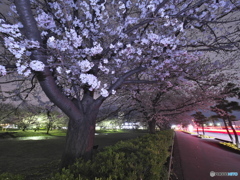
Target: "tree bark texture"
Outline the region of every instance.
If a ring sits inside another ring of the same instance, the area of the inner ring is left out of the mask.
[[[151,134],[155,134],[156,132],[156,120],[152,119],[154,120],[148,121],[149,133]]]
[[[62,156],[61,164],[61,168],[66,168],[70,165],[74,163],[78,158],[84,158],[82,159],[87,160],[91,159],[92,153],[92,149],[94,144],[95,126],[97,111],[95,111],[90,114],[80,117],[76,120],[69,120],[68,129],[66,139],[66,143],[64,152]]]
[[[235,129],[232,124],[232,122],[228,117],[228,121],[231,128],[234,134],[235,138],[235,141],[237,142],[235,142],[238,148],[239,148],[240,144],[239,146],[239,142],[238,135]]]
[[[66,140],[66,145],[64,153],[63,152],[61,167],[67,167],[73,163],[74,163],[77,158],[83,157],[86,159],[90,158],[94,139],[95,123],[96,117],[98,113],[99,107],[104,100],[105,99],[101,97],[96,100],[93,99],[90,95],[86,93],[81,101],[78,98],[77,103],[75,103],[64,95],[59,89],[56,84],[51,72],[48,67],[45,67],[43,72],[35,72],[41,87],[44,92],[50,100],[52,102],[64,112],[69,118],[69,125]],[[44,48],[38,28],[35,20],[33,16],[29,0],[15,0],[15,4],[23,26],[22,30],[27,39],[31,40],[38,41],[43,48]],[[31,59],[41,61],[46,65],[46,57],[41,50],[33,50]]]
[[[49,99],[67,115],[70,119],[75,118],[75,117],[80,115],[78,109],[73,102],[64,95],[59,89],[56,84],[53,75],[52,77],[52,73],[48,67],[45,67],[43,72],[35,72],[37,78],[39,82],[42,89]],[[44,49],[44,46],[41,39],[40,33],[38,29],[37,24],[33,16],[29,0],[15,0],[15,3],[17,11],[20,17],[20,21],[21,21],[23,25],[23,30],[22,28],[23,33],[26,37],[29,40],[38,41],[42,48]],[[47,59],[45,53],[44,55],[42,50],[37,49],[32,51],[32,56],[30,57],[34,60],[38,60],[44,63],[45,64],[47,64]]]
[[[22,34],[26,37],[26,39],[39,42],[41,49],[36,49],[32,51],[31,59],[41,61],[46,65],[43,71],[39,72],[34,72],[43,91],[49,99],[52,102],[66,114],[69,118],[69,123],[67,135],[66,140],[66,146],[63,154],[62,159],[61,167],[67,167],[73,163],[74,163],[76,159],[82,157],[85,159],[89,159],[91,155],[93,145],[95,128],[95,123],[98,112],[100,107],[102,103],[106,98],[101,96],[95,100],[93,98],[93,92],[89,92],[87,89],[83,89],[84,93],[82,99],[75,99],[74,101],[63,94],[57,85],[54,78],[52,73],[49,68],[47,60],[46,55],[43,50],[47,46],[42,41],[40,33],[38,29],[36,20],[34,19],[31,7],[30,0],[16,0],[14,1],[21,23],[23,24],[23,28],[21,30]],[[131,76],[136,73],[141,72],[148,68],[140,66],[136,68],[127,72],[119,77],[117,81],[109,87],[109,92],[118,88]],[[151,126],[151,131],[155,134],[155,128],[156,122],[153,122]]]
[[[233,138],[229,131],[226,121],[226,119],[223,119],[224,124],[227,132],[232,142],[233,142]]]

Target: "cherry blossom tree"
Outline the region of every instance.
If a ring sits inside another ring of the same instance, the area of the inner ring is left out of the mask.
[[[200,61],[204,52],[210,51],[220,53],[224,51],[233,53],[239,46],[239,29],[237,29],[240,17],[235,15],[239,10],[239,0],[233,0],[142,0],[122,0],[118,1],[112,0],[81,0],[15,0],[13,4],[9,1],[10,8],[7,14],[2,13],[0,20],[0,37],[5,49],[6,55],[1,60],[0,75],[13,77],[26,80],[37,79],[43,91],[51,101],[69,117],[69,123],[65,149],[62,160],[62,167],[66,167],[74,162],[76,158],[83,157],[88,159],[91,154],[94,140],[95,122],[100,106],[108,97],[113,95],[122,85],[137,84],[142,84],[142,89],[147,87],[143,84],[163,82],[169,77],[175,77],[187,82],[190,70],[183,71],[182,66],[191,68],[191,63]],[[231,63],[231,58],[226,58],[223,65],[214,60],[212,65],[220,67],[227,63]],[[197,82],[198,79],[191,79]]]
[[[63,113],[59,112],[59,110],[54,107],[54,105],[50,106],[45,106],[42,112],[42,114],[45,114],[47,118],[46,117],[47,121],[45,122],[47,133],[47,134],[51,134],[49,132],[54,129],[58,128],[59,129],[63,127],[66,127],[67,123],[67,118]]]
[[[105,100],[103,104],[102,104],[98,114],[96,122],[98,122],[98,123],[107,119],[117,118],[119,113],[120,113],[122,108],[125,107],[125,103],[126,104],[130,101],[127,101],[126,94],[118,93],[117,95],[109,97],[107,100]]]
[[[238,148],[240,147],[238,135],[235,129],[232,124],[232,120],[236,120],[236,117],[232,115],[231,114],[233,110],[238,111],[240,110],[240,106],[239,106],[238,102],[233,101],[229,102],[229,101],[223,99],[219,99],[218,104],[216,106],[212,107],[212,111],[216,113],[219,118],[223,119],[223,121],[229,136],[232,142],[234,143],[233,138],[230,132],[229,131],[228,126],[229,125],[233,132],[235,138],[235,142]],[[228,125],[227,124],[228,122]]]
[[[202,127],[202,131],[204,136],[205,134],[204,128],[204,124],[207,120],[207,117],[200,111],[198,111],[193,114],[191,115],[194,117],[194,121],[197,125],[197,126],[201,125]],[[198,131],[198,126],[197,128],[197,133]]]
[[[138,91],[140,90],[133,91],[132,100],[136,102],[132,104],[132,108],[141,113],[145,117],[144,119],[148,124],[150,133],[155,133],[156,126],[160,127],[165,126],[167,121],[171,121],[171,118],[200,109],[210,109],[210,105],[213,105],[215,101],[215,98],[221,96],[220,91],[216,92],[216,88],[213,93],[212,88],[208,89],[209,84],[203,86],[202,83],[200,87],[192,82],[188,84],[184,84],[180,81],[174,81],[172,78],[170,82],[170,79],[167,84],[161,84],[160,87],[153,89],[155,90],[143,91]],[[202,87],[206,87],[203,90]]]

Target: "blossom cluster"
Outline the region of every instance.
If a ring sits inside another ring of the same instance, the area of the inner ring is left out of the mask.
[[[0,32],[3,33],[7,34],[13,37],[20,37],[22,36],[20,31],[19,28],[23,26],[22,25],[21,23],[15,24],[11,25],[13,24],[7,24],[4,19],[0,19]]]
[[[81,82],[84,83],[88,84],[90,87],[89,89],[92,91],[93,90],[99,88],[101,82],[99,81],[98,81],[97,77],[91,74],[86,74],[82,73],[80,76]]]
[[[94,65],[93,63],[88,61],[89,60],[85,60],[81,61],[77,62],[77,63],[80,68],[83,73],[84,71],[84,73],[89,71]]]
[[[18,60],[16,64],[17,68],[17,70],[18,74],[26,76],[29,76],[31,73],[31,71],[28,67],[27,63],[22,63],[21,60]]]
[[[54,73],[57,83],[65,87],[66,93],[71,94],[71,81],[78,83],[80,87],[86,85],[91,91],[98,90],[101,95],[105,97],[115,93],[115,91],[109,92],[108,90],[110,85],[104,86],[104,84],[112,84],[123,74],[141,66],[147,67],[149,69],[145,72],[145,76],[154,80],[168,81],[167,79],[172,76],[182,77],[189,64],[198,60],[199,54],[184,50],[184,46],[189,44],[191,39],[191,44],[198,45],[198,37],[188,37],[192,29],[198,29],[217,17],[221,14],[234,8],[233,3],[227,2],[220,0],[218,4],[210,1],[204,1],[199,4],[194,1],[184,1],[182,0],[165,2],[161,0],[128,0],[124,1],[108,0],[102,1],[88,0],[76,1],[72,0],[58,1],[55,0],[48,2],[44,5],[38,1],[32,0],[31,3],[35,7],[34,14],[42,39],[46,42],[46,48],[44,52],[48,61],[48,66]],[[21,23],[10,25],[0,18],[0,33],[3,34],[5,47],[13,54],[18,61],[16,65],[18,73],[27,76],[33,71],[43,71],[46,65],[37,59],[30,59],[31,51],[34,49],[44,48],[38,42],[26,39],[21,33],[20,28],[23,28]],[[1,68],[1,75],[6,74],[2,65]],[[173,86],[169,81],[168,85]]]
[[[15,40],[13,37],[4,37],[4,44],[7,49],[17,58],[15,59],[20,59],[23,55],[26,50],[26,48],[23,43],[16,41]]]
[[[43,62],[36,60],[34,60],[30,62],[29,67],[31,67],[31,69],[33,69],[35,71],[43,71],[45,66],[43,63]]]

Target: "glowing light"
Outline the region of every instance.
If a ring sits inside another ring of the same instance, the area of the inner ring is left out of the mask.
[[[44,140],[57,138],[53,136],[32,136],[30,137],[19,137],[15,139],[18,140]]]
[[[95,126],[97,127],[94,129],[99,130],[101,129],[100,126]]]
[[[189,132],[193,132],[193,127],[190,123],[190,125],[188,125],[188,130]]]
[[[172,125],[171,128],[171,129],[175,129],[176,127],[176,125]]]
[[[204,128],[205,133],[206,132],[217,133],[227,134],[227,133],[226,129],[219,129],[219,127],[213,127],[209,128]],[[230,128],[229,130],[230,134],[234,134],[232,130]],[[240,134],[240,130],[236,130],[236,132],[239,136]],[[202,128],[199,127],[198,130],[201,131],[202,131]],[[194,131],[197,131],[195,128]]]

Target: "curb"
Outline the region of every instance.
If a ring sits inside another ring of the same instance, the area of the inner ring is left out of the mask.
[[[232,141],[227,140],[214,137],[210,138],[205,138],[199,137],[202,139],[209,140],[207,139],[212,139],[216,140],[220,142],[230,143],[233,144]],[[233,147],[228,147],[220,143],[218,144],[220,144],[224,147],[225,147],[238,153],[239,153],[240,149],[239,147],[239,149],[231,148]],[[193,135],[191,133],[186,131],[182,131],[182,132],[189,134]]]
[[[173,140],[172,145],[170,158],[169,163],[168,176],[168,180],[170,180],[171,169],[172,165],[172,161],[173,149],[174,142],[175,132],[174,132],[173,136]]]

